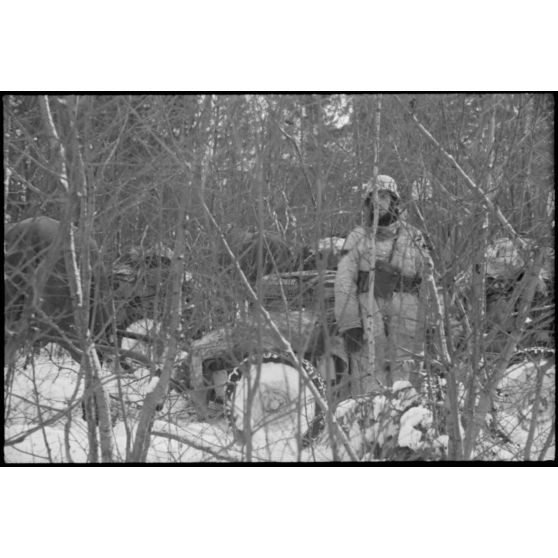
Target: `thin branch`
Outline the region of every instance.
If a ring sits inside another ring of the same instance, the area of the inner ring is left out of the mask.
[[[544,250],[540,249],[531,267],[526,273],[523,281],[524,291],[514,329],[509,335],[508,340],[500,355],[488,380],[481,393],[474,415],[472,423],[467,427],[471,431],[466,433],[470,438],[472,447],[485,423],[485,419],[490,409],[495,389],[504,376],[506,370],[521,338],[532,303],[542,265]]]
[[[546,373],[554,365],[556,364],[550,361],[543,366],[537,366],[537,370],[535,390],[535,399],[533,403],[531,412],[532,414],[528,435],[524,451],[524,457],[525,461],[531,461],[531,451],[538,420],[539,408],[544,377]]]
[[[525,240],[518,234],[499,208],[468,175],[457,162],[453,156],[447,152],[424,126],[419,121],[414,113],[409,110],[397,95],[394,95],[395,99],[412,120],[421,133],[436,146],[443,156],[458,172],[464,180],[469,189],[479,196],[482,205],[493,213],[502,226],[520,250],[526,250],[528,246]]]
[[[329,411],[327,403],[322,397],[317,388],[302,367],[299,359],[288,340],[284,337],[274,322],[269,313],[260,302],[257,296],[241,268],[237,258],[228,243],[221,229],[206,204],[204,199],[201,197],[200,202],[208,218],[219,234],[222,243],[228,255],[231,259],[251,299],[263,316],[266,323],[271,329],[288,355],[292,358],[305,384],[309,388],[317,403],[324,413],[328,413]],[[345,448],[348,454],[353,460],[358,461],[358,457],[351,446],[347,437],[332,413],[331,422],[335,433]]]
[[[538,458],[538,461],[542,461],[545,459],[546,453],[551,446],[555,443],[555,433],[556,423],[553,419],[551,429]]]
[[[200,444],[186,438],[170,433],[154,430],[150,433],[154,436],[160,437],[176,441],[208,454],[222,461],[231,462],[237,462],[240,460],[221,453],[227,450],[227,448],[219,448],[219,451],[212,449],[211,447]]]
[[[300,148],[295,138],[294,138],[287,132],[273,119],[272,119],[274,123],[282,133],[294,147],[295,151],[300,163],[301,167],[308,189],[314,208],[317,208],[317,203],[313,191],[312,187],[312,183],[308,174],[303,158]]]
[[[135,438],[132,451],[129,457],[129,461],[142,462],[146,460],[149,447],[151,431],[157,406],[162,402],[169,389],[173,366],[178,349],[178,335],[181,329],[180,318],[182,311],[182,288],[184,277],[185,225],[186,205],[183,198],[177,226],[170,275],[172,279],[172,291],[165,309],[165,314],[171,318],[164,324],[164,336],[166,343],[166,347],[163,357],[163,363],[161,375],[153,390],[146,395]],[[181,191],[183,197],[186,190],[185,186]]]

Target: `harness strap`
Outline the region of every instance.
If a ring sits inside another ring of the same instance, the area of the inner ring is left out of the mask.
[[[392,243],[392,248],[391,246],[390,254],[388,259],[388,263],[392,264],[391,263],[393,259],[397,242],[398,241],[401,227],[401,225],[398,225],[396,233]]]

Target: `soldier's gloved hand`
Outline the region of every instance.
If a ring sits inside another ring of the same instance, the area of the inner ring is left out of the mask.
[[[353,328],[346,331],[342,334],[345,341],[346,348],[349,353],[353,353],[357,352],[362,348],[364,341],[364,335],[363,328],[357,327],[358,328]]]

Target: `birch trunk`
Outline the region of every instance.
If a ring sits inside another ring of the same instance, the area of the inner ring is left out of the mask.
[[[434,271],[431,266],[427,266],[425,270],[425,275],[424,280],[433,304],[433,308],[434,320],[438,337],[442,362],[446,370],[447,376],[447,394],[449,409],[448,431],[449,439],[449,459],[454,460],[458,460],[462,458],[462,446],[459,411],[457,382],[455,374],[455,370],[448,350],[443,317],[442,306],[438,293],[434,277]]]
[[[370,265],[369,276],[367,313],[365,327],[368,344],[367,348],[368,358],[368,373],[374,377],[380,372],[375,369],[375,358],[376,354],[373,310],[375,306],[374,294],[376,251],[376,238],[379,216],[379,208],[378,187],[377,183],[380,143],[380,132],[382,95],[378,95],[376,100],[375,119],[374,154],[372,184],[373,184],[372,199],[374,214],[371,230],[369,232],[369,254],[368,254]],[[365,216],[365,226],[368,226],[367,220],[369,216]]]
[[[108,400],[101,383],[101,366],[95,350],[89,325],[89,296],[85,296],[83,292],[89,292],[88,288],[91,283],[91,265],[88,239],[90,238],[92,212],[87,204],[87,187],[82,160],[80,156],[75,116],[75,103],[73,97],[67,97],[66,102],[69,119],[70,134],[77,174],[77,180],[71,184],[69,180],[66,149],[56,128],[50,109],[48,97],[44,97],[40,101],[46,125],[53,142],[57,147],[56,153],[57,163],[57,178],[66,197],[66,207],[61,229],[52,249],[58,249],[67,237],[69,249],[63,250],[71,295],[73,303],[74,321],[79,338],[85,375],[85,397],[92,392],[93,402],[85,407],[90,410],[88,417],[89,458],[93,463],[98,460],[94,417],[92,411],[94,405],[99,426],[102,461],[112,462],[112,431],[110,421],[110,409]],[[79,202],[81,237],[80,256],[78,261],[75,232],[71,222],[75,209],[75,199]],[[46,281],[46,273],[41,280]]]
[[[67,97],[67,104],[76,178],[71,186],[76,194],[69,199],[76,198],[79,204],[80,258],[81,275],[77,266],[78,257],[75,251],[71,252],[75,276],[78,281],[76,285],[77,291],[81,293],[81,307],[78,312],[81,319],[78,330],[83,344],[84,362],[86,373],[91,376],[98,423],[102,463],[109,463],[113,461],[113,434],[112,429],[109,397],[102,384],[102,368],[95,347],[89,323],[96,323],[95,316],[91,316],[90,294],[92,282],[97,290],[101,279],[97,270],[92,269],[89,245],[89,239],[93,238],[93,221],[95,210],[94,204],[95,196],[89,194],[85,167],[79,143],[76,118],[76,105],[74,97]],[[74,230],[70,228],[71,236]],[[93,312],[97,312],[94,305]],[[99,266],[99,261],[94,263]]]

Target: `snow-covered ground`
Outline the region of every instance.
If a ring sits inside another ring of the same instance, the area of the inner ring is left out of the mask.
[[[525,447],[531,443],[530,459],[536,460],[545,447],[555,420],[555,363],[545,358],[527,360],[509,367],[503,381],[499,384],[493,411],[488,418],[488,427],[478,442],[475,454],[476,458],[485,459],[512,460],[525,460]],[[555,434],[544,455],[545,459],[555,459]],[[540,388],[536,416],[533,416],[537,390],[537,378],[539,374]],[[532,442],[528,442],[531,430]]]
[[[251,461],[325,461],[349,459],[349,453],[324,423],[310,447],[303,448],[298,434],[309,430],[316,409],[313,397],[307,388],[301,388],[297,371],[289,366],[274,364],[262,368],[261,381],[251,409],[251,444],[242,443],[246,423],[245,406],[248,382],[239,383],[231,410],[236,427],[235,433],[229,421],[222,416],[207,422],[197,422],[194,409],[187,396],[171,392],[153,425],[147,462],[173,462],[246,461],[249,445]],[[62,462],[86,462],[88,458],[87,427],[80,402],[84,387],[78,365],[54,346],[49,346],[25,367],[23,360],[18,361],[12,383],[5,374],[6,401],[4,458],[6,462],[33,463]],[[435,434],[432,413],[408,382],[399,382],[391,392],[342,401],[337,407],[335,416],[350,441],[353,453],[360,459],[440,459],[444,454],[448,437]],[[525,448],[532,428],[532,460],[540,455],[554,419],[555,369],[553,364],[540,360],[513,366],[500,386],[498,403],[491,418],[493,427],[481,436],[474,455],[480,459],[523,460]],[[117,378],[105,367],[103,382],[112,402],[114,460],[124,462],[132,447],[144,397],[159,380],[145,369]],[[532,417],[537,370],[540,365],[544,367],[537,417],[533,424]],[[546,459],[554,458],[555,446],[553,439],[546,451]]]

